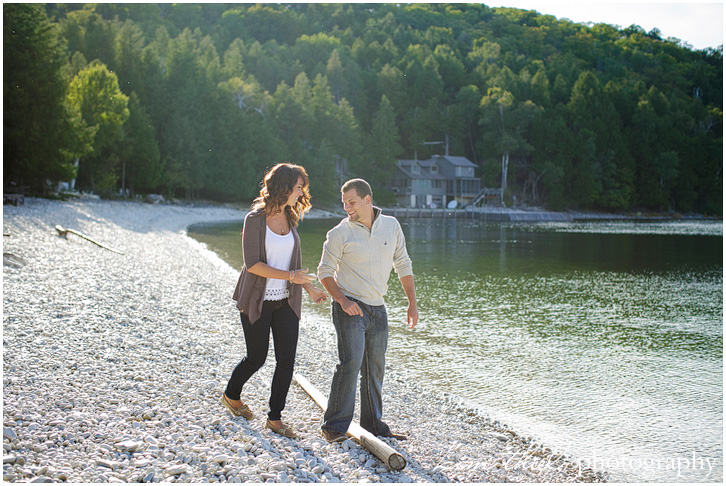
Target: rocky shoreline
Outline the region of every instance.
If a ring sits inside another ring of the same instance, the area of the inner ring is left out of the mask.
[[[507,482],[602,482],[605,476],[586,469],[444,395],[427,392],[406,378],[405,370],[388,368],[384,388],[384,418],[396,432],[409,435],[409,440],[384,439],[409,463],[404,470],[395,472],[353,440],[330,445],[318,433],[323,413],[294,382],[282,417],[297,429],[300,440],[285,439],[263,428],[274,361],[272,349],[265,367],[243,388],[243,395],[257,416],[251,421],[229,415],[218,402],[231,370],[244,353],[244,339],[231,295],[238,273],[184,232],[193,223],[243,219],[242,211],[221,207],[199,207],[88,200],[64,202],[27,198],[24,205],[3,209],[3,479],[12,482]],[[325,324],[302,318],[296,370],[327,395],[335,362],[335,336]],[[57,225],[74,229],[124,254],[114,253],[72,234],[63,240],[53,228]]]

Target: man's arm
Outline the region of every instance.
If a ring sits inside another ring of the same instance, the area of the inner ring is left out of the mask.
[[[407,313],[407,321],[409,329],[413,329],[416,325],[419,317],[418,312],[413,273],[411,261],[406,248],[405,237],[398,221],[396,219],[396,230],[397,234],[396,247],[393,264],[395,270],[398,275],[405,293],[409,302]]]
[[[363,316],[362,311],[356,303],[349,300],[342,292],[333,276],[335,271],[338,267],[342,257],[343,249],[342,247],[343,243],[341,239],[340,234],[333,229],[326,236],[326,240],[323,245],[323,249],[320,263],[318,267],[318,277],[321,283],[335,301],[339,303],[344,311],[349,315],[358,315]]]
[[[407,318],[408,328],[412,329],[416,326],[419,317],[418,313],[416,296],[415,291],[414,279],[413,275],[408,275],[400,278],[401,284],[409,302],[407,313]]]

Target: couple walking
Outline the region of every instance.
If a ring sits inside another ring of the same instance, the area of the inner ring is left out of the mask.
[[[418,320],[413,273],[401,227],[395,218],[382,215],[381,210],[373,205],[371,187],[363,179],[352,179],[341,187],[343,206],[348,216],[327,233],[317,276],[332,299],[332,317],[337,336],[338,358],[322,427],[322,434],[330,442],[343,442],[354,414],[357,378],[361,375],[361,426],[375,435],[398,438],[382,420],[382,390],[388,334],[387,316],[383,298],[387,291],[387,282],[392,268],[396,271],[409,302],[407,316],[409,328],[413,328]],[[314,302],[321,304],[328,296],[310,283],[316,278],[302,269],[300,239],[296,230],[299,220],[311,209],[308,177],[304,167],[292,164],[277,164],[264,177],[260,194],[245,218],[242,235],[244,265],[233,296],[240,313],[248,353],[234,369],[221,400],[223,405],[234,415],[252,419],[254,414],[241,399],[241,388],[265,362],[272,332],[276,363],[271,389],[268,417],[264,427],[288,438],[298,437],[292,427],[282,422],[281,415],[292,378],[297,345],[303,288]]]

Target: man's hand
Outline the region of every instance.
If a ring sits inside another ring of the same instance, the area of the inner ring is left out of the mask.
[[[358,316],[363,316],[362,310],[360,308],[357,303],[350,300],[344,297],[341,302],[340,300],[339,302],[344,312],[351,316],[360,315]]]
[[[327,297],[327,294],[321,290],[314,287],[308,284],[308,288],[304,287],[308,293],[311,299],[316,303],[321,303],[325,301]]]
[[[359,315],[360,316],[364,316],[358,304],[348,299],[341,291],[333,277],[325,277],[320,280],[325,289],[326,289],[332,298],[341,305],[342,310],[351,316]]]
[[[416,304],[409,304],[407,311],[407,321],[409,329],[413,329],[416,325],[418,321],[419,316]]]

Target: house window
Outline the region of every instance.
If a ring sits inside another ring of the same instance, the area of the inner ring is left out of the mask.
[[[432,174],[437,174],[439,173],[439,169],[437,165],[433,164],[435,165],[432,165],[430,170]]]
[[[414,163],[411,167],[411,172],[414,174],[420,174],[420,167],[418,164]]]
[[[417,179],[415,180],[414,181],[414,188],[421,190],[426,190],[431,188],[432,186],[432,181],[429,179]]]

